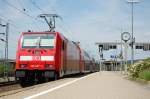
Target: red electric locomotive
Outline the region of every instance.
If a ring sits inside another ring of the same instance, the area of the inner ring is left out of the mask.
[[[47,23],[50,28],[50,32],[26,32],[22,33],[20,38],[18,42],[18,48],[16,58],[16,78],[19,79],[20,83],[23,85],[27,83],[33,83],[39,81],[39,82],[43,81],[47,81],[51,79],[56,79],[61,77],[65,75],[67,75],[79,73],[83,73],[93,71],[92,62],[92,61],[88,54],[80,48],[79,44],[71,41],[66,38],[61,34],[59,32],[55,32],[54,27],[55,29],[55,18],[59,16],[52,14],[41,14],[40,17],[45,19]],[[47,19],[47,17],[51,19],[50,22]]]
[[[64,75],[79,73],[82,71],[80,66],[81,62],[81,58],[80,49],[78,45],[78,44],[75,43],[66,39],[63,35],[57,32],[24,32],[26,33],[22,33],[18,43],[18,48],[16,62],[16,76],[21,82],[22,83],[35,80],[41,81],[50,79],[51,78],[56,79],[63,76]]]

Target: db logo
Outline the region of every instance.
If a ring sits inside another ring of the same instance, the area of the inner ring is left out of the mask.
[[[40,56],[33,56],[33,60],[37,60],[36,61],[40,60]]]

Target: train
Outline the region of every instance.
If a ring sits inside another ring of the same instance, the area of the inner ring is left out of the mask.
[[[23,85],[27,83],[33,83],[37,81],[42,82],[44,81],[55,80],[62,77],[66,75],[77,74],[83,74],[89,72],[94,72],[99,71],[99,69],[94,60],[87,52],[80,47],[79,43],[68,40],[64,35],[58,32],[23,32],[20,37],[18,41],[18,45],[16,57],[16,69],[15,74],[17,79],[19,79],[20,84]]]

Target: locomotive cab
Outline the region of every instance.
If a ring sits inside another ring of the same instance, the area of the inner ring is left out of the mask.
[[[57,36],[56,33],[48,33],[50,32],[42,33],[36,33],[31,32],[27,33],[22,33],[22,34],[19,40],[18,44],[18,48],[16,60],[16,77],[22,82],[31,81],[36,80],[34,81],[38,80],[42,81],[46,79],[54,78],[57,76],[56,71],[57,68],[55,63],[56,49],[56,40]]]

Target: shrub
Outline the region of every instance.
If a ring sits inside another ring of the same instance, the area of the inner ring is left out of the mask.
[[[149,81],[150,79],[150,71],[144,71],[139,73],[139,78]]]
[[[128,66],[128,70],[129,74],[132,78],[138,78],[140,73],[141,73],[142,76],[142,72],[147,70],[150,69],[150,58],[149,58],[147,59],[146,59],[142,61],[140,61],[136,63],[133,65]],[[147,77],[147,72],[146,75]],[[144,75],[145,75],[145,74],[144,73]]]
[[[3,65],[0,64],[0,74],[2,74],[4,69]]]
[[[141,72],[143,68],[143,64],[144,66],[143,61],[139,61],[141,62],[138,62],[133,65],[128,66],[128,70],[131,77],[136,78],[138,77],[139,72]]]
[[[6,70],[8,73],[11,72],[15,72],[15,69],[13,65],[9,64],[8,65],[6,69]],[[4,64],[0,64],[0,74],[3,74],[4,70]]]

